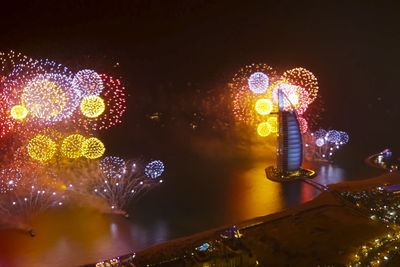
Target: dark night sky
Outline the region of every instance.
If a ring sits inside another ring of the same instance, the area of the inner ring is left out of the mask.
[[[171,84],[169,91],[193,90],[185,84],[189,82],[202,89],[223,89],[234,73],[245,64],[256,62],[267,63],[282,71],[291,67],[302,66],[313,71],[319,79],[321,94],[326,104],[327,111],[323,125],[348,131],[356,144],[372,144],[371,152],[394,144],[400,150],[398,138],[399,120],[399,76],[400,44],[398,12],[400,8],[395,4],[367,1],[208,1],[202,0],[180,1],[87,1],[56,1],[32,1],[28,4],[14,4],[8,7],[2,6],[0,46],[3,50],[13,49],[34,57],[47,57],[62,62],[73,62],[78,65],[87,54],[99,58],[106,54],[108,60],[122,62],[120,71],[127,81],[131,96],[138,92],[154,94],[160,86]],[[130,111],[127,120],[132,119]],[[134,104],[131,98],[130,105]]]

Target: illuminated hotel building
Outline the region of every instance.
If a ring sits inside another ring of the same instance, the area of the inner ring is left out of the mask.
[[[303,155],[302,138],[299,127],[299,123],[297,119],[296,115],[294,111],[279,111],[279,131],[277,147],[277,169],[283,172],[290,172],[297,171],[302,165]]]
[[[310,170],[302,169],[303,157],[303,145],[299,122],[294,107],[292,111],[284,111],[283,102],[284,93],[279,89],[278,94],[279,111],[278,114],[279,129],[278,127],[277,157],[277,163],[276,168],[271,166],[266,169],[267,178],[274,181],[279,182],[298,179],[311,178],[315,176],[315,172]]]

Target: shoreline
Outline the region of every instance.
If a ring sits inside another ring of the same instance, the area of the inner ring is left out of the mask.
[[[342,265],[349,264],[358,247],[367,242],[390,231],[388,225],[382,222],[370,219],[365,210],[358,208],[350,202],[344,201],[328,191],[323,191],[317,197],[310,201],[280,212],[243,221],[235,225],[223,226],[185,237],[169,241],[149,247],[136,253],[115,258],[123,267],[125,262],[129,262],[137,266],[194,266],[198,264],[210,264],[229,259],[231,262],[249,260],[253,266],[276,265],[303,265],[336,264]],[[365,190],[372,190],[379,186],[391,184],[398,184],[400,180],[400,172],[395,172],[364,180],[344,182],[328,185],[338,193],[347,192],[357,192]],[[204,251],[200,250],[205,243],[209,248]],[[226,236],[227,231],[232,236]]]

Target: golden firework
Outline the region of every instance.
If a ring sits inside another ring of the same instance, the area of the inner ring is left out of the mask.
[[[13,106],[11,110],[11,115],[14,119],[18,120],[22,120],[27,116],[28,112],[28,110],[24,107],[26,106],[20,105],[15,105],[17,106]]]
[[[73,159],[78,158],[82,156],[82,145],[85,140],[85,137],[79,134],[74,134],[69,136],[64,139],[61,145],[61,152],[65,157]]]
[[[319,88],[318,85],[318,81],[314,74],[306,69],[299,67],[287,71],[284,73],[282,77],[291,83],[291,84],[299,86],[303,88],[309,93],[310,100],[309,104],[313,102],[317,96]]]
[[[257,131],[260,136],[264,137],[268,136],[271,132],[270,126],[268,122],[262,122],[264,123],[260,123],[257,128]]]
[[[82,155],[87,158],[91,159],[95,159],[100,157],[104,154],[105,150],[105,146],[104,145],[98,138],[92,137],[91,137],[82,142],[82,148],[81,146]]]
[[[274,133],[278,132],[278,120],[276,116],[272,116],[270,117],[269,117],[267,121],[270,127],[271,132]]]
[[[271,100],[267,99],[260,99],[256,102],[255,107],[256,111],[260,114],[263,115],[267,115],[271,112],[273,108],[273,104]]]
[[[91,118],[95,118],[102,114],[104,112],[105,108],[105,104],[102,98],[98,97],[100,96],[91,95],[84,98],[83,99],[80,106],[82,112],[84,116]]]
[[[28,153],[30,157],[34,159],[42,162],[50,160],[54,155],[56,153],[57,147],[56,143],[50,138],[44,135],[38,134],[32,139],[30,141],[28,145]]]

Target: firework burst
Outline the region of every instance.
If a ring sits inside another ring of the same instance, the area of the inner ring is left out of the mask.
[[[349,141],[349,137],[346,132],[333,130],[327,131],[323,129],[319,129],[313,133],[305,135],[306,146],[305,155],[308,160],[327,161],[332,161],[334,154],[334,152]]]
[[[2,94],[0,92],[0,138],[2,138],[12,131],[15,125],[16,121],[10,116],[10,112],[9,112],[11,105],[7,98]]]
[[[84,69],[77,72],[74,77],[72,82],[72,86],[77,90],[81,92],[81,97],[86,97],[92,95],[97,96],[102,92],[104,88],[103,81],[99,74],[93,70],[88,69]]]
[[[6,169],[6,172],[13,177],[19,179],[17,185],[12,188],[12,190],[8,190],[4,193],[0,195],[0,224],[4,227],[14,227],[16,226],[25,229],[31,229],[30,223],[34,217],[52,207],[63,205],[65,198],[63,190],[54,186],[54,184],[48,182],[49,178],[39,175],[35,170],[27,170],[19,171]]]
[[[312,116],[306,113],[310,105],[317,96],[318,90],[318,84],[314,75],[310,72],[302,68],[296,68],[285,72],[282,76],[278,76],[276,72],[269,66],[265,64],[252,64],[244,67],[235,75],[231,84],[232,110],[236,121],[257,129],[258,134],[263,137],[268,136],[272,133],[276,133],[278,128],[277,121],[275,116],[279,109],[278,104],[278,91],[284,92],[283,105],[283,111],[295,111],[298,116],[302,135],[308,131],[308,122]]]
[[[15,69],[17,65],[25,64],[28,62],[33,61],[33,59],[27,56],[20,53],[17,53],[11,50],[7,53],[0,52],[0,75],[1,75],[3,79],[14,69]]]
[[[0,150],[4,155],[0,158],[3,166],[10,166],[0,171],[0,225],[28,227],[33,217],[53,206],[61,206],[64,202],[66,194],[70,197],[79,197],[80,203],[86,199],[90,202],[95,199],[107,201],[107,209],[114,212],[125,210],[130,202],[137,199],[162,181],[160,177],[164,170],[162,161],[153,161],[146,165],[141,161],[126,161],[117,157],[106,157],[102,159],[106,149],[102,141],[92,135],[92,131],[107,129],[121,122],[121,118],[126,110],[126,99],[125,88],[119,79],[88,69],[80,70],[75,74],[66,67],[48,59],[35,60],[11,51],[6,54],[0,52],[0,73],[1,77],[0,110]]]
[[[1,194],[6,193],[15,189],[19,183],[22,177],[22,172],[18,169],[13,168],[9,168],[7,169],[3,169],[0,173],[0,192]]]
[[[315,77],[313,73],[304,68],[299,67],[287,71],[281,76],[290,83],[301,87],[308,91],[311,103],[314,101],[317,96],[319,88],[318,85],[318,81],[316,77]]]
[[[242,89],[237,92],[234,97],[233,102],[233,113],[237,121],[241,122],[246,124],[253,125],[259,122],[262,116],[257,110],[255,104],[258,100],[263,99],[268,99],[266,94],[258,95],[253,94],[249,91],[248,87],[242,87]]]
[[[265,93],[265,86],[270,83],[274,82],[277,76],[277,72],[270,66],[262,63],[258,64],[252,63],[254,64],[247,65],[240,69],[234,76],[232,80],[231,86],[232,94],[234,95],[245,86],[249,91],[249,83],[253,88],[254,83],[254,88],[257,92],[261,92]],[[260,73],[252,78],[251,80],[250,77],[256,73]]]
[[[123,159],[116,157],[108,157],[100,162],[98,169],[98,175],[91,180],[90,191],[96,195],[101,197],[107,201],[112,212],[117,212],[126,211],[128,204],[142,197],[144,194],[163,181],[160,177],[164,169],[164,166],[161,161],[154,161],[150,163],[144,168],[141,160],[129,160],[125,162]],[[160,169],[162,164],[162,170]]]
[[[146,165],[144,172],[147,177],[150,178],[155,179],[161,176],[164,171],[164,166],[163,162],[159,160],[154,160],[156,161],[152,161]]]
[[[308,92],[304,88],[290,84],[284,80],[279,80],[271,86],[269,93],[276,106],[278,103],[278,90],[282,90],[285,95],[283,99],[283,105],[285,111],[292,111],[293,107],[298,115],[302,114],[307,110],[308,106],[311,102]]]
[[[104,89],[100,95],[95,99],[102,99],[101,104],[99,100],[95,102],[100,104],[96,105],[89,109],[92,110],[87,114],[96,114],[92,116],[82,116],[82,114],[77,114],[75,121],[77,125],[83,126],[83,128],[89,131],[105,130],[110,128],[122,122],[121,117],[125,113],[126,109],[126,99],[125,88],[122,84],[120,80],[104,74],[99,75],[103,81]],[[98,111],[93,112],[94,108]]]

